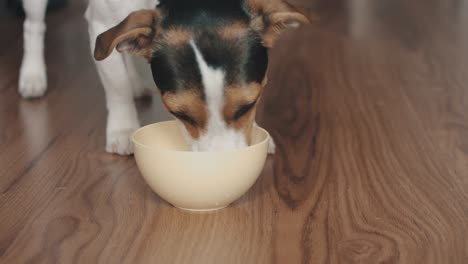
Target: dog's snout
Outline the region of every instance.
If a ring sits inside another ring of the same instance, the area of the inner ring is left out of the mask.
[[[247,146],[247,142],[243,133],[230,131],[222,134],[214,135],[210,135],[208,134],[203,136],[198,140],[193,142],[191,146],[193,151],[198,151],[202,152],[207,151],[223,151],[236,150]]]

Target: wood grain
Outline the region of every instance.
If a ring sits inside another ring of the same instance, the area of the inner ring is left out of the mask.
[[[45,99],[30,101],[21,100],[15,91],[21,54],[21,19],[10,15],[0,17],[1,40],[0,49],[0,263],[347,263],[468,263],[468,51],[468,4],[458,0],[437,1],[375,0],[294,0],[295,4],[313,7],[321,18],[320,24],[286,34],[271,53],[270,80],[259,109],[258,120],[276,138],[278,153],[269,158],[260,179],[246,195],[230,207],[219,212],[198,214],[183,212],[173,208],[151,192],[140,176],[133,159],[109,155],[104,152],[105,110],[104,95],[88,50],[87,28],[83,17],[84,1],[71,1],[67,8],[49,13],[46,52],[50,89]],[[137,102],[143,124],[167,119],[156,94],[152,101]]]

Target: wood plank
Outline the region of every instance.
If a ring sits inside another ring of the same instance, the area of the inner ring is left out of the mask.
[[[258,111],[258,122],[268,129],[277,141],[277,153],[269,158],[259,180],[247,194],[228,208],[214,213],[189,213],[173,208],[152,192],[140,176],[133,159],[105,154],[104,149],[105,118],[104,95],[89,53],[86,24],[82,17],[86,5],[81,1],[73,1],[64,9],[51,13],[48,18],[47,59],[50,90],[44,100],[22,101],[16,93],[16,83],[21,55],[21,20],[11,16],[1,17],[8,42],[1,42],[0,63],[0,258],[0,263],[414,263],[468,263],[468,88],[468,33],[466,29],[468,5],[461,1],[408,1],[402,0],[316,1],[294,0],[295,4],[313,7],[322,17],[319,24],[286,34],[272,51],[269,83]],[[137,103],[144,124],[168,119],[155,94],[153,101]]]

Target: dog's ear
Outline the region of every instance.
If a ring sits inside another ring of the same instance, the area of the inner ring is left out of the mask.
[[[260,33],[264,46],[269,48],[273,47],[276,41],[283,32],[289,29],[298,28],[303,25],[312,23],[318,19],[309,9],[296,7],[282,0],[247,0],[246,2],[251,15],[251,28]]]
[[[94,58],[99,61],[103,60],[109,56],[115,47],[120,52],[126,51],[150,59],[153,52],[152,46],[154,45],[153,41],[158,32],[161,16],[159,10],[155,9],[151,10],[144,10],[136,11],[127,16],[123,21],[116,26],[99,35],[97,38],[94,53]]]

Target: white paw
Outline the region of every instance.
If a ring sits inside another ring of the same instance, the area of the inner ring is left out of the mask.
[[[152,89],[145,87],[147,86],[137,85],[139,86],[134,86],[133,91],[133,95],[135,99],[138,99],[151,96],[152,94]]]
[[[23,62],[20,70],[19,85],[19,92],[23,98],[35,98],[43,96],[46,91],[47,87],[47,81],[46,74],[45,65],[38,63],[30,64],[32,63]]]
[[[106,150],[107,152],[120,155],[129,155],[133,154],[133,143],[131,140],[132,133],[136,130],[132,129],[128,129],[130,130],[116,131],[108,133],[107,137]]]
[[[270,135],[268,145],[268,154],[275,154],[276,150],[276,145],[272,137]]]

